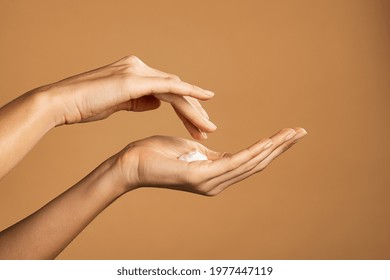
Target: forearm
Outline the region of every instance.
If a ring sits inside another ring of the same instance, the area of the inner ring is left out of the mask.
[[[0,259],[53,259],[102,211],[116,199],[124,193],[119,187],[120,183],[117,176],[113,170],[112,160],[110,158],[86,177],[74,186],[28,217],[0,233]]]
[[[57,117],[60,113],[59,106],[61,104],[43,90],[36,90],[27,93],[17,98],[0,109],[0,179],[15,166],[34,146],[48,131],[56,125]]]

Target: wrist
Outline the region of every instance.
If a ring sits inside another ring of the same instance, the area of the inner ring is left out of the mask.
[[[118,181],[117,186],[120,192],[125,193],[136,189],[141,187],[138,174],[139,174],[138,167],[139,163],[139,156],[137,153],[136,149],[134,149],[133,144],[130,144],[121,151],[108,160],[112,160],[112,165],[114,172],[113,172]]]
[[[54,92],[54,91],[49,84],[48,86],[44,86],[36,89],[31,92],[30,93],[34,99],[38,103],[40,108],[44,108],[45,112],[44,112],[47,120],[50,124],[50,129],[64,124],[64,113],[65,103],[62,97]]]
[[[127,183],[120,170],[118,166],[116,155],[108,159],[104,162],[98,167],[98,176],[104,181],[106,186],[107,186],[106,191],[108,195],[115,199],[121,196],[129,191],[127,187]]]
[[[76,185],[86,191],[83,192],[85,197],[88,201],[102,209],[106,207],[126,192],[125,188],[120,176],[119,177],[112,158],[110,158],[101,164],[94,170]]]

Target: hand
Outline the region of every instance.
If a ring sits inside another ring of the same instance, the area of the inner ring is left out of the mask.
[[[238,182],[264,169],[277,157],[288,149],[307,133],[303,128],[289,129],[282,130],[270,138],[261,140],[248,148],[234,154],[230,154],[213,151],[196,142],[184,139],[162,136],[155,136],[132,143],[115,157],[120,175],[123,179],[124,192],[141,187],[159,187],[180,190],[210,196],[217,195],[229,186]],[[206,155],[209,160],[205,161],[186,162],[178,159],[181,155],[197,150]]]
[[[81,74],[74,76],[42,88],[49,91],[50,95],[55,97],[60,108],[61,115],[56,118],[57,125],[101,120],[120,110],[141,111],[153,110],[159,107],[161,100],[170,103],[189,132],[193,137],[200,140],[208,137],[205,132],[212,132],[217,128],[209,119],[207,114],[200,104],[198,100],[207,100],[213,97],[213,93],[182,81],[177,76],[154,69],[148,66],[135,56],[128,56],[112,64]]]

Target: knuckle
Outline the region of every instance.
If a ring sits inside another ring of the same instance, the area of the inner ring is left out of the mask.
[[[176,78],[169,76],[164,78],[166,82],[167,90],[171,91],[171,90],[175,89],[179,86],[179,82]]]
[[[133,65],[141,65],[142,63],[142,62],[137,56],[133,55],[129,55],[125,57],[124,56],[123,60],[126,64]]]
[[[245,152],[249,154],[248,155],[251,157],[249,158],[253,158],[257,155],[256,150],[251,147],[249,147],[245,149]]]
[[[222,157],[227,159],[226,163],[226,167],[230,170],[232,170],[236,169],[239,165],[234,159],[233,161],[233,155],[232,153],[228,153],[224,152],[222,156]]]
[[[128,74],[133,74],[139,72],[140,67],[143,65],[143,62],[137,57],[133,55],[129,55],[121,59],[118,64],[119,68],[117,68],[117,71],[119,71],[119,73]]]
[[[134,72],[135,68],[135,66],[130,64],[125,64],[125,65],[121,67],[120,71],[126,75],[128,74],[132,74]]]
[[[175,82],[179,82],[182,80],[178,77],[180,76],[174,75],[169,76],[173,79],[171,80],[177,81]]]
[[[137,56],[133,55],[129,55],[125,57],[125,60],[130,63],[135,63],[139,61],[139,58]]]
[[[200,90],[200,88],[198,86],[191,84],[192,89],[195,91]]]
[[[176,75],[172,74],[168,74],[167,78],[168,76],[169,80],[175,81],[173,82],[181,82],[180,77]]]
[[[164,78],[166,79],[165,80],[169,83],[176,83],[180,81],[180,79],[178,77],[174,76],[168,76]]]

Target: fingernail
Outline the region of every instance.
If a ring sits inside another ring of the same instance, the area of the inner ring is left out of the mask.
[[[206,139],[208,138],[207,134],[204,132],[200,132],[203,138]]]
[[[286,136],[285,141],[288,141],[294,137],[296,133],[295,131],[292,131]]]
[[[215,95],[214,92],[208,90],[204,90],[205,93],[209,96],[214,96]]]
[[[210,121],[208,121],[209,125],[212,129],[216,129],[217,127],[215,124]]]
[[[302,131],[298,134],[301,136],[303,136],[307,134],[307,131],[306,130],[302,128]]]
[[[296,136],[297,140],[305,136],[307,133],[304,129],[303,131],[298,132]]]
[[[267,142],[266,143],[263,149],[267,149],[270,148],[273,144],[272,140],[270,140]]]

